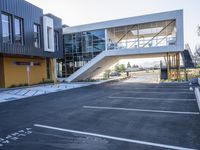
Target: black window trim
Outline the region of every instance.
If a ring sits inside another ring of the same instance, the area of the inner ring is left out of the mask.
[[[41,39],[42,41],[41,36],[41,25],[37,23],[33,23],[33,39],[34,37],[35,31],[34,30],[34,26],[38,27],[37,28],[37,32],[38,30],[37,34],[40,34],[38,35],[39,39],[38,41],[39,43],[38,42],[39,46],[37,47],[36,48],[35,43],[34,43],[33,43],[35,48],[41,49],[42,47],[42,43]],[[34,41],[35,42],[35,38]]]
[[[56,52],[59,51],[60,47],[59,44],[60,36],[59,38],[60,34],[58,30],[54,30],[54,44],[55,50]],[[55,39],[56,35],[57,37],[57,39]],[[56,44],[56,45],[55,46],[55,44]]]
[[[15,35],[16,37],[15,32],[15,19],[19,19],[20,21],[20,28],[22,33],[21,34],[21,39],[22,37],[21,41],[22,39],[21,43],[22,42],[20,45],[25,45],[25,41],[24,38],[25,40],[24,33],[24,19],[18,16],[14,16],[13,27],[14,25],[14,31],[13,29],[14,35],[13,33],[14,39],[13,41],[16,45],[15,40]],[[20,44],[16,44],[18,45]]]
[[[3,43],[13,44],[13,15],[10,13],[4,12],[6,11],[1,11],[1,15],[0,13],[1,17],[0,15],[1,19],[1,29],[2,35],[1,37],[2,39],[1,38],[2,42]],[[3,39],[3,32],[2,19],[2,15],[6,15],[9,17],[10,25],[9,23],[10,36],[9,34],[10,38],[10,42],[4,42]]]

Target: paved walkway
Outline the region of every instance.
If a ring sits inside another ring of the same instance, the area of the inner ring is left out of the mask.
[[[2,102],[6,102],[15,100],[23,98],[35,96],[40,95],[56,92],[61,91],[68,90],[81,87],[88,86],[92,84],[90,83],[80,83],[72,84],[60,83],[62,84],[52,85],[44,85],[38,86],[27,88],[22,88],[10,90],[4,91],[0,91],[0,103]]]

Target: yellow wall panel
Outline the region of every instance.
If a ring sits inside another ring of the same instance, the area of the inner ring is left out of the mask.
[[[4,77],[4,70],[3,57],[0,57],[0,88],[4,87],[5,86]]]
[[[33,58],[26,58],[8,57],[4,57],[4,68],[5,82],[5,86],[8,87],[12,86],[13,85],[27,84],[28,83],[27,72],[27,67],[24,65],[17,65],[13,62],[31,62],[40,63],[40,65],[38,66],[31,66],[30,69],[30,84],[36,84],[43,81],[46,77],[47,73],[46,72],[46,61],[45,59]]]

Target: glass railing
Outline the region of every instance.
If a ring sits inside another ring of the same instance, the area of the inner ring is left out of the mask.
[[[152,40],[150,39],[142,39],[130,41],[126,41],[118,42],[119,43],[112,42],[108,43],[108,50],[121,49],[128,49],[141,48],[158,47],[165,46],[176,45],[176,37],[163,37],[165,38],[161,37],[163,38],[157,38]]]

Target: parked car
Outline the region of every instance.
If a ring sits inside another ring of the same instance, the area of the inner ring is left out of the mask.
[[[113,72],[109,75],[112,76],[121,76],[121,74],[117,72]]]

